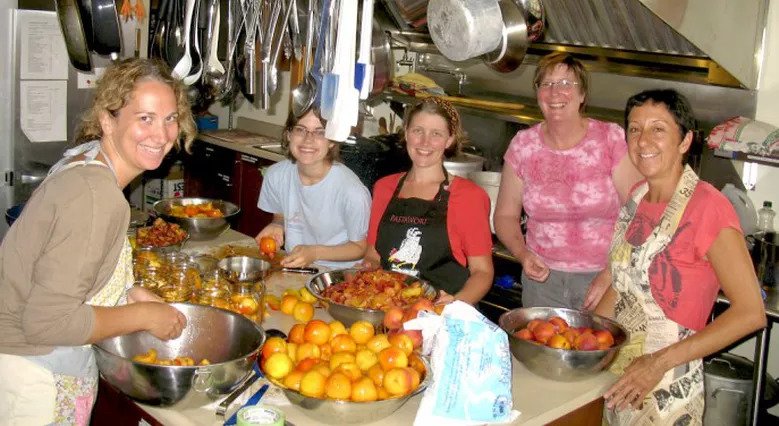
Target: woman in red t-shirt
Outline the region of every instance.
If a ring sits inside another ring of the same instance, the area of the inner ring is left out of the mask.
[[[489,224],[490,201],[485,191],[472,181],[449,174],[443,166],[444,158],[455,155],[464,139],[458,112],[448,102],[432,96],[411,108],[405,116],[405,143],[413,167],[407,172],[384,177],[375,184],[368,234],[369,249],[363,262],[367,265],[410,274],[426,280],[442,292],[440,300],[458,299],[473,304],[479,301],[489,290],[494,275],[491,254],[492,242]]]

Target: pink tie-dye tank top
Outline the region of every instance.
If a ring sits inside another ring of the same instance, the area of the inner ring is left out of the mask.
[[[504,158],[524,183],[523,207],[528,218],[526,240],[527,247],[542,258],[551,269],[570,272],[588,272],[600,270],[606,265],[607,253],[620,207],[620,201],[612,178],[614,170],[627,151],[624,133],[620,125],[589,119],[586,135],[580,143],[568,150],[556,150],[545,145],[540,124],[518,132],[510,143]]]

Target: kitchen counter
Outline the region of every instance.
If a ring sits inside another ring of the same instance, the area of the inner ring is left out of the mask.
[[[198,134],[197,139],[201,141],[246,154],[277,162],[287,158],[278,147],[281,143],[280,140],[238,129],[231,130],[219,130],[205,131]]]
[[[531,373],[520,363],[512,358],[514,408],[522,413],[514,424],[531,425],[539,425],[548,424],[587,405],[591,410],[600,410],[600,398],[605,391],[617,378],[613,374],[605,372],[588,380],[576,382],[557,382],[542,378]],[[140,408],[163,424],[178,425],[222,425],[222,420],[215,415],[215,404],[195,406],[164,408],[154,407],[136,403]],[[260,402],[275,406],[285,412],[288,421],[295,425],[318,425],[322,424],[306,416],[301,409],[288,403],[280,391],[272,386]],[[214,240],[206,242],[188,242],[184,250],[193,253],[207,253],[215,247],[227,244],[251,246],[255,243],[252,238],[229,229]],[[300,274],[278,272],[269,276],[266,282],[267,293],[279,295],[287,288],[298,288],[304,285],[309,276]],[[417,395],[411,399],[394,414],[370,424],[383,425],[409,425],[413,423],[422,395]],[[294,319],[277,311],[272,311],[271,316],[264,321],[263,328],[274,328],[286,331],[294,324]],[[324,309],[317,308],[314,317],[328,321],[332,319]],[[258,380],[238,401],[244,400],[262,385]],[[241,405],[235,403],[228,410],[227,415],[233,414]]]

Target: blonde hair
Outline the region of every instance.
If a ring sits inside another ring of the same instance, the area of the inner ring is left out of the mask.
[[[78,144],[103,138],[103,131],[100,121],[100,114],[105,111],[113,115],[127,104],[138,83],[147,80],[154,80],[167,85],[173,90],[177,103],[179,134],[174,146],[179,149],[182,140],[185,149],[188,153],[197,132],[187,95],[186,86],[180,81],[173,78],[167,65],[158,60],[142,58],[131,58],[113,63],[97,81],[94,100],[92,105],[83,115],[76,131],[75,143]]]
[[[548,73],[552,72],[557,66],[562,65],[568,68],[578,80],[581,93],[584,95],[584,99],[579,108],[580,113],[584,111],[589,95],[589,74],[582,62],[567,52],[555,52],[542,57],[539,61],[533,78],[534,88],[537,90],[540,84]]]

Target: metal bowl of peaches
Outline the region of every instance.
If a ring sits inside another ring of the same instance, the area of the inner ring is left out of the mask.
[[[396,272],[378,270],[374,271],[364,271],[354,268],[348,268],[318,273],[310,278],[306,285],[307,289],[321,302],[327,307],[327,311],[333,318],[342,322],[348,327],[355,322],[361,320],[367,321],[377,327],[381,327],[384,317],[385,311],[389,306],[398,304],[390,300],[383,301],[375,299],[369,300],[353,300],[354,303],[347,303],[337,302],[327,297],[327,289],[338,284],[359,278],[361,274],[384,274],[401,283],[404,289],[414,288],[413,292],[417,293],[415,289],[419,287],[419,295],[414,297],[422,297],[432,300],[436,297],[437,293],[434,287],[425,281],[413,276]]]
[[[153,210],[156,215],[171,223],[176,223],[189,232],[191,239],[197,241],[213,239],[230,227],[230,222],[234,220],[240,212],[240,207],[230,202],[222,200],[194,197],[185,197],[159,200],[153,206]]]
[[[288,388],[275,382],[282,390],[289,401],[293,404],[301,408],[303,413],[309,417],[323,423],[336,425],[345,424],[361,424],[370,423],[389,416],[398,410],[411,398],[423,392],[430,384],[432,379],[429,362],[425,358],[420,357],[427,373],[422,378],[417,388],[405,395],[374,401],[359,402],[318,398],[306,396],[297,391]]]
[[[628,333],[624,328],[614,321],[596,314],[571,309],[546,307],[517,308],[502,314],[499,319],[499,326],[508,334],[510,350],[514,357],[521,362],[532,372],[542,377],[558,381],[577,381],[586,379],[599,373],[609,365],[620,349],[628,340]],[[533,320],[547,320],[554,317],[560,317],[572,328],[588,328],[594,331],[608,330],[613,338],[613,344],[606,349],[579,350],[553,348],[540,343],[516,337],[515,333],[524,328]]]

